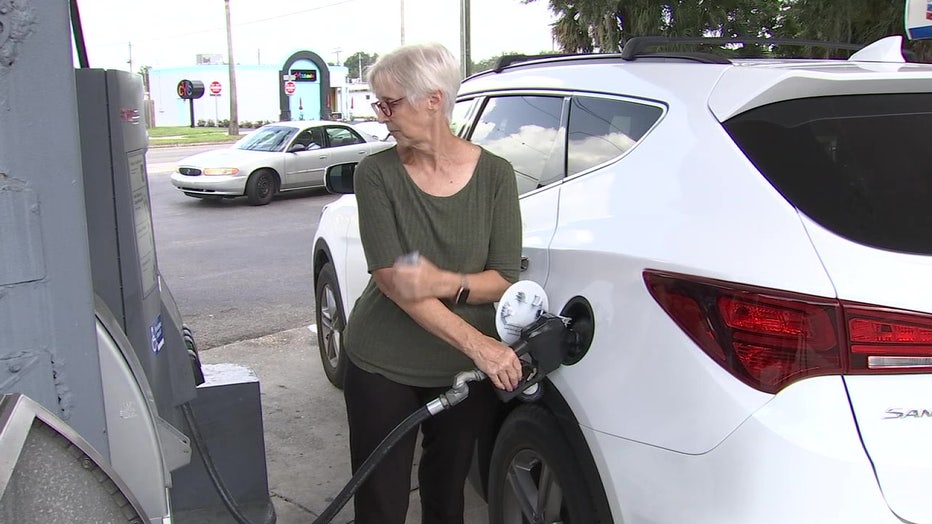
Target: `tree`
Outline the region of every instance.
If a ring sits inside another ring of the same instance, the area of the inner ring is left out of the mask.
[[[557,16],[552,33],[563,52],[617,52],[630,37],[643,35],[800,38],[860,44],[868,44],[884,36],[904,33],[904,0],[736,0],[666,0],[548,0],[551,9]],[[809,56],[847,56],[848,51],[819,49],[751,47],[740,52],[744,55],[764,53],[778,55],[803,53]],[[920,59],[932,60],[932,42],[908,42],[907,47],[915,52]],[[731,54],[735,52],[719,49],[716,51]],[[540,0],[521,0],[526,4]]]
[[[149,74],[152,67],[147,65],[144,65],[139,68],[138,73],[143,78],[144,93],[150,93],[150,76]]]
[[[368,67],[375,63],[378,57],[378,54],[370,54],[360,51],[348,56],[344,62],[344,64],[348,69],[348,76],[351,78],[363,79]]]
[[[895,35],[905,35],[905,0],[847,0],[843,2],[832,2],[828,0],[794,0],[784,2],[786,8],[784,23],[774,31],[775,36],[786,38],[799,38],[862,44],[867,44],[886,36]],[[932,41],[908,41],[905,46],[914,53],[919,61],[932,61]],[[810,50],[809,55],[821,53],[822,56],[848,56],[836,50]]]

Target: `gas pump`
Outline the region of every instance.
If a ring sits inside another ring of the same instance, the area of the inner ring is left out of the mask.
[[[268,492],[258,384],[248,372],[231,381],[229,376],[205,376],[168,285],[159,273],[150,207],[145,158],[148,146],[141,77],[128,72],[72,67],[68,10],[63,2],[13,3],[0,18],[0,229],[0,522],[112,522],[115,514],[127,522],[220,522],[231,518],[213,506],[231,505],[229,491],[222,487],[211,497],[219,480],[207,450],[216,443],[214,458],[236,457],[223,470],[232,480],[250,478],[248,488],[234,486],[242,505],[233,509],[253,516],[255,522],[275,522]],[[75,32],[80,63],[86,64],[78,22]],[[198,424],[194,414],[209,414],[209,424]],[[78,21],[76,2],[71,3],[71,20]],[[55,84],[54,94],[35,86]],[[218,429],[234,426],[238,431],[225,435]]]

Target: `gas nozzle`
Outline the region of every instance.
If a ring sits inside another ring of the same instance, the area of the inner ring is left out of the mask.
[[[572,318],[547,313],[548,299],[543,289],[533,281],[519,281],[511,286],[505,293],[498,305],[496,313],[496,325],[500,338],[515,351],[521,361],[522,369],[522,379],[513,391],[495,390],[500,399],[506,402],[519,396],[522,400],[536,400],[541,394],[541,380],[567,362],[575,362],[573,357],[580,351],[580,338],[573,329]]]
[[[513,391],[495,390],[500,399],[505,402],[521,395],[526,400],[534,400],[538,395],[541,381],[550,373],[559,368],[567,357],[575,351],[577,338],[563,317],[543,312],[533,323],[522,330],[519,339],[509,345],[521,360],[523,375],[517,387]]]

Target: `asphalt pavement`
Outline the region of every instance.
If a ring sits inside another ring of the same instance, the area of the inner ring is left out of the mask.
[[[351,477],[348,444],[348,430],[342,392],[331,385],[322,371],[315,335],[309,327],[301,327],[253,339],[216,347],[201,352],[202,364],[237,364],[250,369],[259,377],[269,488],[279,524],[305,524],[313,521],[339,492]],[[486,505],[468,482],[465,489],[466,505],[466,524],[487,524]],[[420,523],[420,511],[415,462],[407,524]],[[352,500],[332,522],[336,524],[353,523]]]

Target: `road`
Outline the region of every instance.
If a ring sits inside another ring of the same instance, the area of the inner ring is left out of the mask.
[[[255,207],[247,205],[244,198],[226,199],[219,202],[204,201],[184,196],[171,185],[169,178],[176,161],[192,154],[229,145],[152,148],[147,155],[150,196],[159,268],[177,303],[185,322],[194,332],[199,348],[203,350],[237,341],[250,339],[310,324],[313,320],[313,291],[311,277],[311,244],[322,207],[336,198],[322,189],[290,193],[277,197],[270,205]]]

